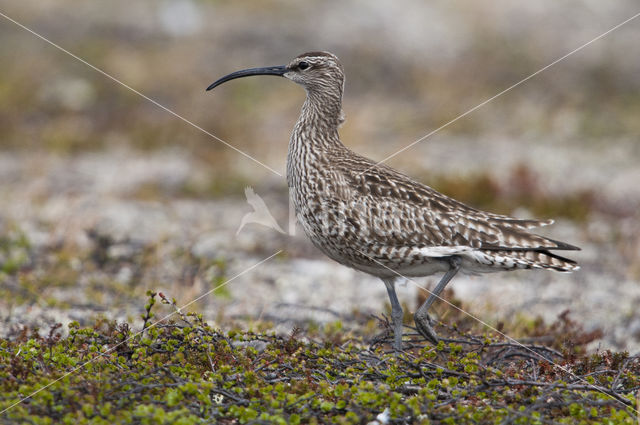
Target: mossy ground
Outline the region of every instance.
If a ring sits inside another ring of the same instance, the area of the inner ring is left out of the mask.
[[[379,423],[434,423],[457,424],[498,423],[538,424],[553,423],[634,424],[640,378],[640,358],[623,353],[603,352],[588,355],[582,345],[587,339],[576,324],[564,317],[559,325],[536,326],[534,334],[544,332],[549,339],[548,346],[523,344],[487,335],[477,336],[455,327],[438,326],[444,339],[435,347],[410,334],[405,353],[395,356],[389,349],[390,330],[381,319],[381,334],[369,340],[340,332],[340,325],[310,334],[297,330],[286,336],[260,332],[223,331],[204,322],[197,313],[184,314],[162,294],[150,293],[141,324],[129,324],[99,320],[87,328],[72,322],[66,330],[57,325],[44,332],[34,329],[22,329],[0,341],[0,410],[0,423],[69,424],[139,423],[144,424],[257,423],[334,423],[351,424],[368,423],[384,412]],[[176,313],[156,321],[157,299]],[[142,331],[135,331],[133,325],[142,325]]]

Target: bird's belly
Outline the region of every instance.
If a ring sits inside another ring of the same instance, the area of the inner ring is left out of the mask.
[[[356,269],[380,277],[420,277],[429,276],[437,273],[446,272],[449,268],[449,263],[442,259],[433,258],[429,259],[423,259],[420,264],[408,265],[398,265],[393,262],[382,261],[366,264],[350,265]]]

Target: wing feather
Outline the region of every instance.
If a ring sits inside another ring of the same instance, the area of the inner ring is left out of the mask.
[[[339,155],[332,159],[331,175],[340,175],[339,179],[352,189],[348,195],[352,203],[371,207],[364,209],[377,226],[389,224],[380,214],[392,215],[406,218],[399,221],[402,232],[394,232],[391,239],[379,236],[376,242],[396,246],[406,246],[417,245],[441,249],[445,252],[445,247],[465,247],[490,251],[537,251],[546,253],[550,250],[578,250],[575,246],[531,233],[527,230],[551,224],[554,220],[521,219],[479,210],[448,197],[421,183],[414,181],[409,177],[390,168],[354,154],[349,156]],[[344,200],[345,194],[340,192],[340,197]],[[385,204],[385,208],[377,207]]]

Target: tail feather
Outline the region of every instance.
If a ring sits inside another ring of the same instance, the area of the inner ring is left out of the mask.
[[[564,242],[545,237],[547,240],[556,244],[557,245],[551,249],[558,250],[577,250],[577,251],[581,250],[581,248]]]
[[[522,230],[526,230],[534,228],[547,226],[553,224],[555,220],[547,219],[549,220],[526,219],[520,219],[504,216],[497,215],[489,217],[490,221],[493,223],[507,227],[513,228],[517,228]]]
[[[480,254],[480,257],[476,257],[476,260],[482,263],[507,270],[520,269],[530,269],[534,268],[543,269],[549,269],[561,272],[570,272],[578,270],[580,268],[574,260],[560,256],[548,250],[482,250],[476,252]]]

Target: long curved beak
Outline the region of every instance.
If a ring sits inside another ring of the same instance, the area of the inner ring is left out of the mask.
[[[247,69],[234,72],[223,77],[219,79],[206,88],[207,91],[211,90],[216,87],[228,81],[235,79],[249,76],[262,75],[269,75],[282,76],[288,71],[287,67],[283,65],[284,66],[276,66],[256,68]]]

